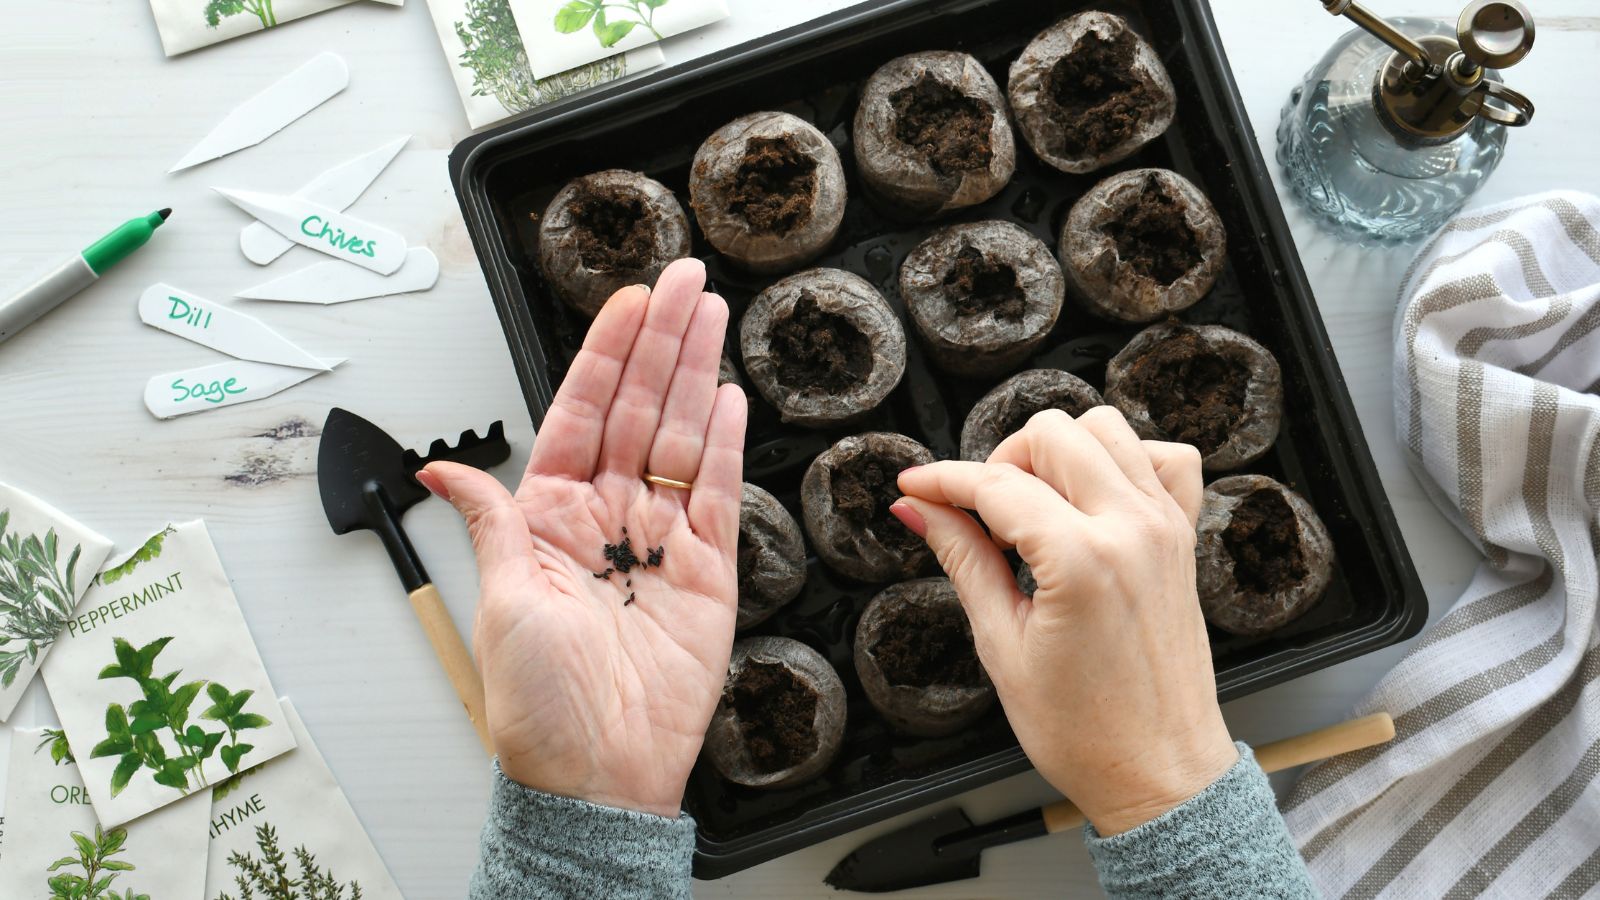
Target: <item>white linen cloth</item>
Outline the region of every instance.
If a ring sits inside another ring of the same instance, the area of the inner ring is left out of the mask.
[[[1396,718],[1394,742],[1313,767],[1283,804],[1286,819],[1319,888],[1329,897],[1600,897],[1600,651],[1597,647],[1597,514],[1600,498],[1600,197],[1560,191],[1464,213],[1425,246],[1402,283],[1395,332],[1395,380],[1398,433],[1412,464],[1439,504],[1486,556],[1464,594],[1360,705],[1361,712],[1388,711]]]

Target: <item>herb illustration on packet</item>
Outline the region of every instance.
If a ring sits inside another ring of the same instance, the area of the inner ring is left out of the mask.
[[[36,672],[62,632],[98,570],[112,549],[112,543],[40,500],[7,484],[0,483],[0,721],[7,720]]]
[[[312,887],[303,896],[329,900],[401,900],[402,895],[289,699],[280,699],[280,706],[296,738],[296,750],[217,785],[213,794],[206,896],[215,900],[232,900],[252,896],[273,896],[271,886],[287,880]]]
[[[127,557],[101,572],[60,638],[42,674],[101,824],[110,828],[207,789],[233,775],[291,750],[295,741],[204,524],[198,520],[158,531]]]
[[[195,796],[119,827],[104,827],[97,821],[67,742],[58,730],[14,729],[11,738],[10,776],[6,790],[7,818],[13,823],[0,854],[0,898],[97,898],[121,900],[202,900],[205,896],[207,799]]]
[[[150,0],[165,55],[170,57],[240,36],[273,28],[293,20],[352,3],[358,0]],[[388,5],[401,6],[405,0],[374,0]]]

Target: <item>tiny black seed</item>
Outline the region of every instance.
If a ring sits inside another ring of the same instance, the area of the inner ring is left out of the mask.
[[[635,598],[635,593],[631,592],[625,601],[623,605],[625,606],[633,603]]]

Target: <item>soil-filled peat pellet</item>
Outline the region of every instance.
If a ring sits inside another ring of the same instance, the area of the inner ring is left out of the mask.
[[[901,295],[932,360],[940,367],[955,374],[991,376],[1016,368],[1045,340],[1060,315],[1066,285],[1060,268],[1047,245],[1012,223],[992,220],[956,225],[938,230],[912,250],[901,267],[899,278]]]
[[[560,299],[591,318],[614,292],[634,284],[653,284],[667,264],[691,253],[690,231],[686,215],[674,195],[666,187],[639,172],[616,169],[585,175],[566,184],[548,204],[539,222],[538,259],[545,281]]]
[[[790,787],[812,780],[826,769],[839,751],[845,726],[847,701],[842,681],[826,660],[809,646],[789,638],[761,636],[735,642],[724,689],[707,731],[704,751],[717,772],[731,782],[754,788],[772,789]]]
[[[798,523],[776,497],[756,485],[745,483],[742,491],[737,557],[738,597],[737,628],[742,630],[763,622],[796,597],[805,586],[806,550]]]
[[[1224,268],[1226,253],[1225,231],[1210,201],[1188,179],[1166,169],[1138,169],[1112,175],[1095,186],[1073,205],[1059,239],[1058,253],[1072,294],[1098,316],[1117,321],[1148,323],[1186,309],[1205,297]]]
[[[861,418],[876,408],[901,380],[906,364],[905,332],[899,318],[875,288],[863,278],[838,269],[811,269],[775,282],[752,300],[740,323],[740,344],[745,371],[752,385],[779,412],[784,422],[810,427],[836,426]]]
[[[867,81],[853,124],[853,146],[858,170],[866,187],[894,213],[909,217],[934,215],[983,202],[1003,190],[1015,170],[1015,146],[1005,100],[990,74],[968,53],[936,51],[901,56],[880,67]]]
[[[1201,607],[1208,621],[1221,630],[1238,635],[1255,636],[1275,631],[1305,614],[1323,596],[1332,578],[1334,554],[1331,538],[1322,522],[1305,498],[1269,477],[1251,474],[1220,478],[1206,488],[1197,530],[1197,583]]]
[[[985,394],[974,406],[964,422],[960,437],[961,459],[985,462],[1005,438],[1018,431],[1037,413],[1052,409],[1061,410],[1074,418],[1104,403],[1100,394],[1086,382],[1071,373],[1054,369],[1031,369],[1016,374]]]
[[[1119,16],[1093,10],[1073,16],[1038,34],[1011,66],[1008,79],[1008,96],[1018,130],[1035,154],[1046,163],[1062,171],[1081,175],[1122,160],[1162,134],[1172,124],[1176,106],[1175,90],[1169,76],[1153,49]]]
[[[697,222],[709,242],[726,258],[750,271],[765,273],[789,271],[823,252],[839,230],[846,206],[846,183],[837,150],[816,127],[789,113],[758,112],[735,119],[712,134],[697,150],[691,169],[690,195]]]
[[[856,628],[853,651],[856,671],[869,701],[895,728],[916,736],[935,737],[953,734],[981,717],[994,704],[995,690],[977,656],[968,619],[950,579],[941,577],[912,580],[887,587],[869,602]]]
[[[1215,471],[1235,469],[1261,458],[1275,443],[1283,413],[1283,386],[1279,365],[1270,352],[1249,337],[1222,326],[1164,323],[1142,330],[1107,364],[1106,401],[1119,409],[1142,438],[1191,444],[1201,451],[1205,468]]]
[[[934,558],[926,543],[891,514],[888,509],[901,495],[896,483],[899,471],[935,461],[927,447],[904,435],[885,432],[870,432],[844,438],[813,459],[802,480],[801,497],[805,529],[819,558],[837,572],[863,582],[884,582],[917,577]]]

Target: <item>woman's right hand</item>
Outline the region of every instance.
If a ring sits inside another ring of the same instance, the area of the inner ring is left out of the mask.
[[[1234,764],[1238,757],[1218,707],[1208,639],[1195,588],[1195,526],[1203,490],[1200,455],[1192,446],[1141,441],[1116,409],[1100,406],[1075,420],[1061,411],[1044,411],[999,446],[986,463],[947,461],[906,470],[898,480],[905,497],[890,510],[929,542],[968,610],[977,650],[1022,747],[1046,780],[1077,804],[1102,835],[1118,834],[1160,815],[1197,794]],[[1038,588],[1031,601],[1020,592],[996,540],[1014,546],[1032,570]],[[992,537],[964,510],[977,511]]]

